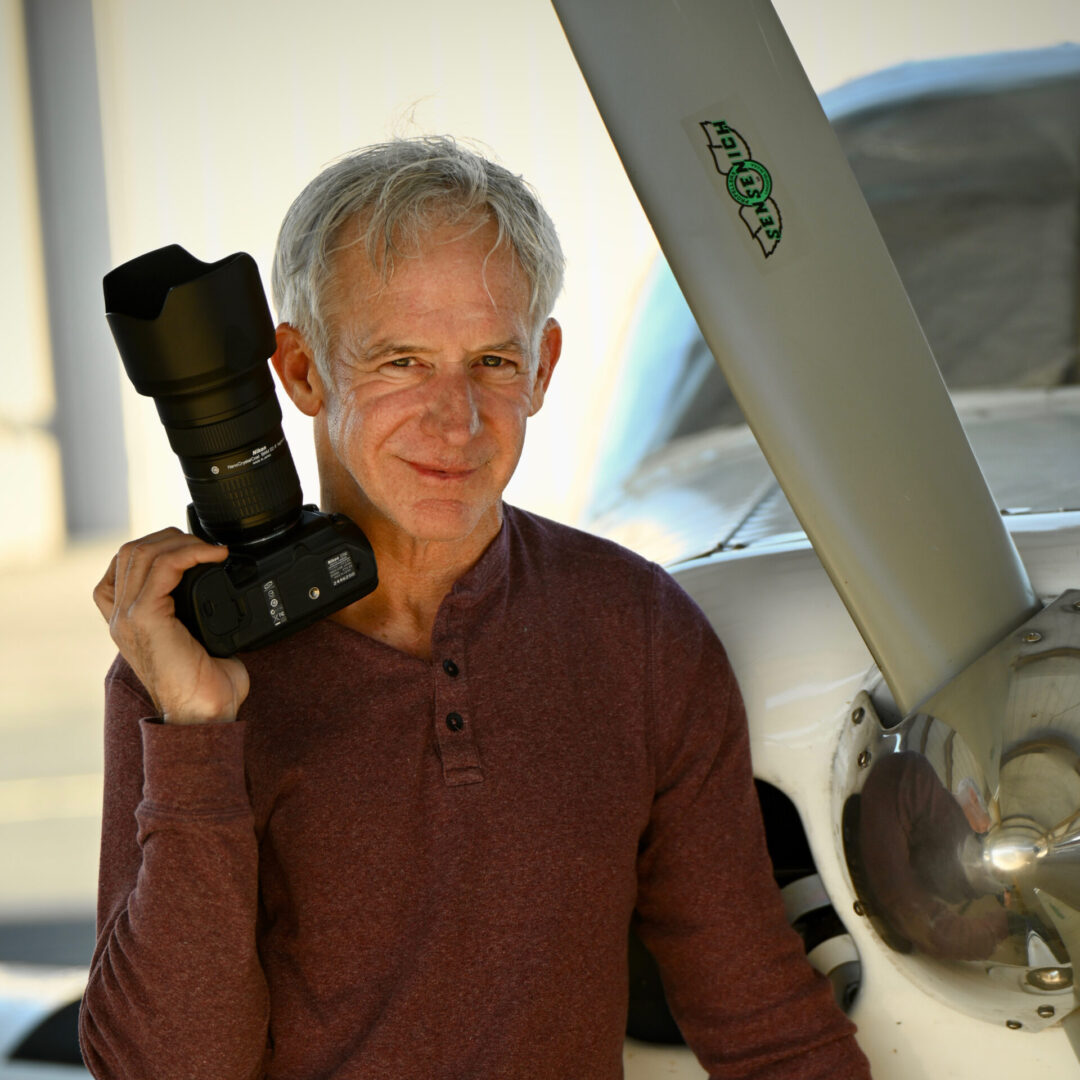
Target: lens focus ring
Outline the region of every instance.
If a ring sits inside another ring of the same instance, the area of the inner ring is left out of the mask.
[[[188,478],[188,485],[199,520],[211,535],[223,542],[241,542],[250,539],[252,531],[263,535],[272,531],[280,518],[282,524],[294,519],[299,512],[302,500],[298,477],[287,445],[282,444],[272,458],[235,475],[205,480]]]

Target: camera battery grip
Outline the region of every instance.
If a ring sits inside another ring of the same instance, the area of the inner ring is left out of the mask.
[[[379,582],[372,548],[362,530],[343,515],[322,513],[309,504],[302,509],[300,520],[283,534],[256,544],[231,546],[228,558],[220,564],[201,564],[188,570],[173,593],[177,617],[212,656],[226,657],[243,650],[259,648],[303,628],[372,592]],[[189,506],[189,523],[197,526],[197,519]]]

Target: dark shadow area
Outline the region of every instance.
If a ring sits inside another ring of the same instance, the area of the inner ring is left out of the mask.
[[[51,1014],[25,1037],[11,1055],[12,1061],[28,1061],[78,1065],[83,1065],[78,1039],[78,1018],[80,1002],[76,1001],[63,1006]]]

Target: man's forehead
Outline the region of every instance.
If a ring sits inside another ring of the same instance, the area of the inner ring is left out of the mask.
[[[405,293],[421,291],[426,287],[450,292],[466,291],[470,285],[479,282],[494,306],[529,307],[530,288],[528,279],[511,245],[499,238],[496,223],[486,218],[438,224],[418,232],[408,247],[384,250],[381,256],[373,256],[364,237],[359,234],[352,242],[338,246],[331,263],[328,296],[331,309],[345,302],[350,306],[401,297]]]
[[[326,320],[332,339],[356,356],[405,351],[420,353],[435,350],[440,335],[451,331],[462,345],[495,352],[509,347],[525,355],[534,352],[536,335],[528,279],[513,254],[504,245],[494,246],[498,231],[490,222],[474,230],[455,224],[426,231],[415,253],[397,257],[389,277],[375,269],[362,242],[341,250],[327,288]]]

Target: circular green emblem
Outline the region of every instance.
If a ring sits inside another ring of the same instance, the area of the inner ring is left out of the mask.
[[[772,188],[771,176],[764,166],[753,160],[744,160],[734,164],[727,176],[727,188],[731,197],[743,206],[754,206],[762,204],[769,198]]]

